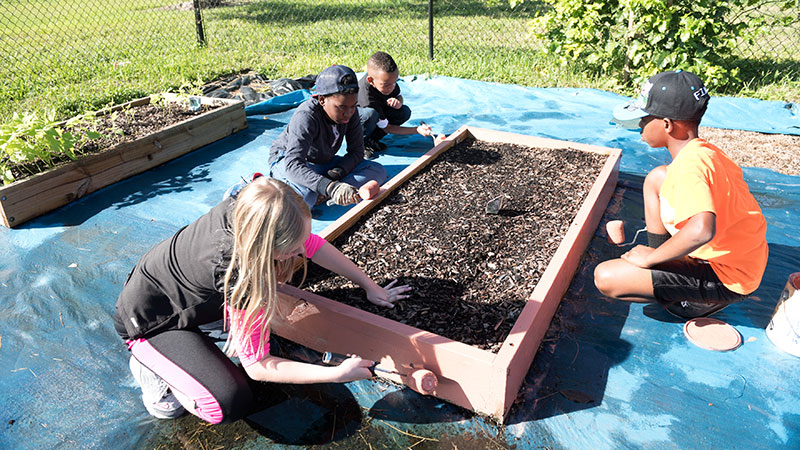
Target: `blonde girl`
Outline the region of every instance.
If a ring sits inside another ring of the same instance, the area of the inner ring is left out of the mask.
[[[211,423],[232,422],[248,414],[253,399],[246,377],[262,381],[290,383],[346,382],[370,377],[370,362],[353,356],[339,366],[327,367],[288,360],[269,354],[269,324],[276,311],[276,285],[290,278],[297,257],[307,258],[350,279],[364,288],[370,302],[392,308],[394,302],[407,297],[408,286],[379,286],[339,251],[320,237],[310,233],[311,217],[308,207],[301,197],[282,182],[263,177],[249,184],[235,197],[227,198],[209,212],[153,248],[141,258],[129,276],[118,300],[114,317],[115,328],[131,350],[130,368],[143,393],[142,400],[148,412],[159,419],[177,417],[186,410]],[[229,332],[224,352],[199,330],[199,326],[221,320],[227,325]],[[244,373],[227,357],[238,356]]]

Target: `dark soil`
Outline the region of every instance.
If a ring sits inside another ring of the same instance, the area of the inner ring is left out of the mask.
[[[176,102],[162,106],[151,104],[135,106],[112,113],[103,115],[99,115],[92,119],[83,120],[64,130],[81,137],[75,147],[75,153],[80,157],[100,153],[125,142],[130,142],[161,130],[167,127],[216,108],[215,106],[203,105],[199,111],[192,111],[187,104]],[[19,180],[49,169],[43,162],[21,164],[10,167],[15,178]],[[71,161],[65,154],[53,158],[54,165],[58,166]],[[102,137],[95,139],[86,139],[86,133],[91,131],[99,133]]]
[[[470,140],[456,145],[400,187],[335,241],[334,245],[381,284],[396,279],[413,287],[412,296],[390,309],[376,306],[367,301],[363,291],[348,280],[312,264],[304,287],[308,290],[382,316],[468,344],[496,352],[511,329],[526,300],[534,289],[601,169],[607,156],[570,149],[552,150]],[[497,215],[487,214],[487,202],[501,195],[505,197],[504,205]]]

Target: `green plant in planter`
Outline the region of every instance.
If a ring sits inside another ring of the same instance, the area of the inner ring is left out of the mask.
[[[203,96],[203,91],[202,89],[203,81],[200,79],[192,83],[188,82],[184,82],[178,89],[178,96],[181,97],[186,98],[190,96]]]
[[[32,174],[55,165],[57,158],[62,155],[73,160],[77,158],[75,151],[76,144],[87,139],[96,139],[103,136],[94,129],[90,129],[81,135],[70,132],[53,119],[55,114],[51,109],[44,117],[34,113],[28,113],[21,116],[16,112],[10,121],[0,124],[0,171],[5,185],[16,181],[11,168],[15,166],[24,168],[27,163],[39,170],[28,170]],[[80,116],[65,123],[68,128],[72,128],[83,121],[91,121],[93,117]]]
[[[199,99],[203,94],[201,86],[195,83],[184,82],[178,89],[178,91],[175,95],[174,101],[168,101],[164,95],[159,93],[150,95],[150,104],[165,108],[177,107],[180,102],[187,105],[194,111],[200,109],[200,101]]]
[[[155,94],[150,95],[150,104],[155,105],[161,107],[166,107],[169,103],[165,96],[163,94],[157,93]]]

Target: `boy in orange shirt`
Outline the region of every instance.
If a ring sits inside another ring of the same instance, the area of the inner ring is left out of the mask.
[[[671,164],[653,169],[645,178],[643,190],[648,246],[638,245],[617,259],[599,263],[594,272],[595,285],[604,295],[626,301],[656,302],[673,314],[682,318],[705,317],[745,298],[759,287],[767,262],[766,222],[756,201],[743,179],[742,170],[718,148],[698,137],[698,128],[709,99],[708,91],[698,76],[681,70],[656,74],[645,83],[638,101],[614,109],[615,122],[628,126],[638,120],[642,140],[653,148],[666,147],[672,158]]]

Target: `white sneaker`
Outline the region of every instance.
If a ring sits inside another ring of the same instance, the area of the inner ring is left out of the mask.
[[[178,417],[184,413],[184,408],[178,400],[174,396],[166,382],[152,371],[141,364],[135,357],[130,356],[129,366],[134,378],[142,389],[142,400],[147,411],[153,416],[160,419],[169,419]]]

